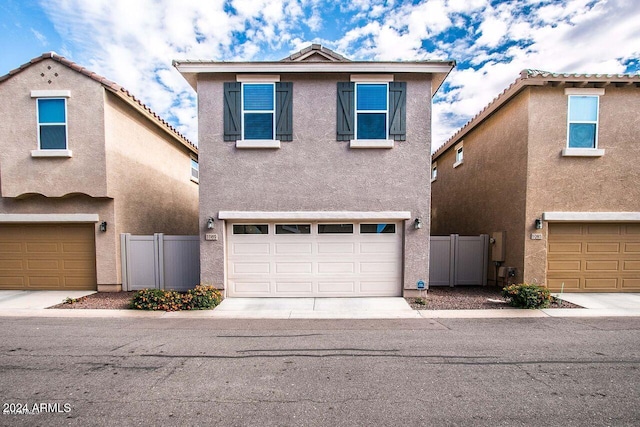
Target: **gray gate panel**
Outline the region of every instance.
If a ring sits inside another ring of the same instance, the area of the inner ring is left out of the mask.
[[[165,236],[163,238],[163,284],[164,289],[170,289],[182,291],[191,289],[199,283],[200,275],[199,248],[199,236]]]

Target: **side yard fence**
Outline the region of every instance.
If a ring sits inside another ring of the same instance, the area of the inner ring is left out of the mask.
[[[121,254],[123,289],[127,291],[139,290],[144,288],[171,289],[181,291],[191,289],[200,282],[199,236],[176,236],[157,233],[151,236],[143,236],[124,233],[121,237]]]
[[[429,286],[487,285],[487,274],[489,239],[489,235],[469,236],[461,236],[455,234],[448,236],[430,236],[430,271]]]

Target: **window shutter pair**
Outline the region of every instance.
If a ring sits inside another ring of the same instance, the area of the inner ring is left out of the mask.
[[[224,141],[236,141],[242,139],[242,101],[241,96],[242,82],[228,82],[223,85],[224,95]],[[275,102],[276,110],[276,139],[283,141],[292,141],[293,137],[292,103],[293,97],[293,82],[276,82],[276,98]]]
[[[355,111],[354,101],[355,97],[355,82],[338,82],[337,87],[337,141],[347,141],[355,139],[354,117]],[[388,111],[389,129],[389,137],[396,141],[402,141],[406,140],[406,82],[389,82],[389,107]]]

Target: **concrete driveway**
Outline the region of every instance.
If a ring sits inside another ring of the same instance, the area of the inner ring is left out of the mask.
[[[35,291],[13,290],[2,290],[0,293],[0,310],[10,309],[44,309],[63,302],[67,298],[78,298],[95,293],[95,291]]]

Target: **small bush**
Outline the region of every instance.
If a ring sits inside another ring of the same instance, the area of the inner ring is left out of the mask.
[[[220,292],[212,286],[198,285],[195,288],[183,293],[172,291],[156,289],[144,289],[135,293],[130,304],[130,308],[144,310],[155,310],[168,311],[212,309],[219,304],[222,298]]]
[[[514,284],[503,288],[502,295],[508,300],[510,305],[515,307],[532,309],[545,308],[549,306],[552,300],[552,297],[548,288],[539,285],[531,284]]]
[[[221,292],[212,286],[204,285],[197,285],[195,288],[188,291],[183,296],[183,309],[188,310],[201,310],[214,308],[221,302],[222,298]]]

